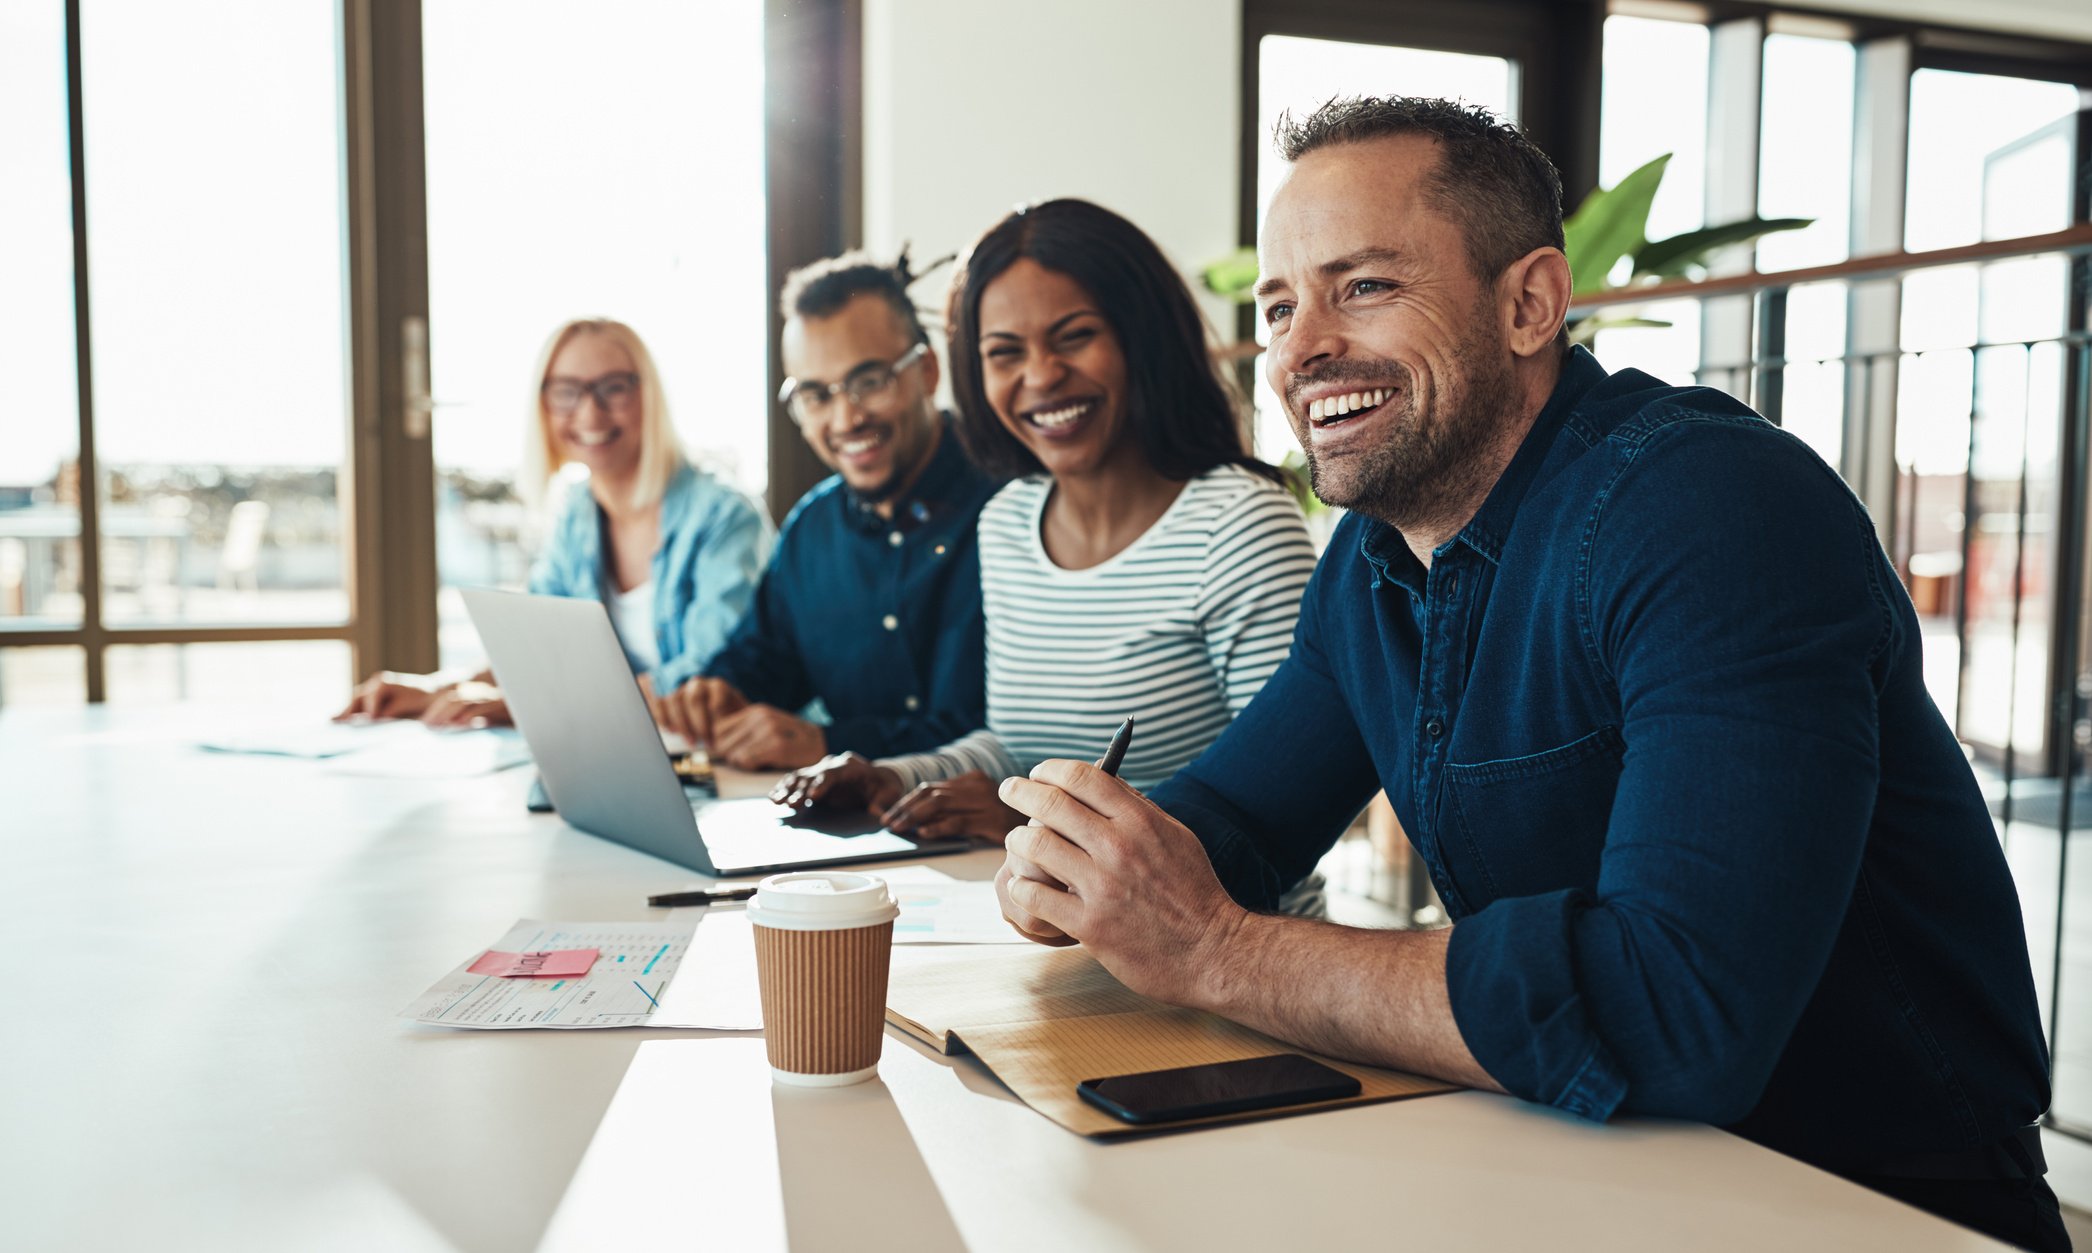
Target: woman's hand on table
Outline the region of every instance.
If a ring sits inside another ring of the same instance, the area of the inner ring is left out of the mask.
[[[448,690],[450,684],[439,682],[431,676],[381,671],[355,686],[348,704],[334,716],[334,721],[407,719],[420,718],[441,692]]]
[[[425,724],[435,728],[464,729],[512,725],[512,718],[500,691],[494,684],[469,679],[435,696],[421,716]]]
[[[1000,801],[997,782],[980,771],[971,771],[953,778],[923,783],[878,815],[889,830],[925,840],[976,837],[1000,844],[1009,830],[1026,822],[1025,816]]]

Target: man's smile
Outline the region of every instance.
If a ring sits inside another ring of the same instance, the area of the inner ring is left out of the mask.
[[[865,465],[876,459],[876,455],[892,441],[893,427],[883,425],[853,431],[849,435],[829,441],[830,447],[840,459],[854,465]]]
[[[1357,418],[1374,411],[1398,394],[1398,389],[1383,387],[1327,395],[1310,400],[1305,408],[1308,421],[1318,428],[1332,426]]]

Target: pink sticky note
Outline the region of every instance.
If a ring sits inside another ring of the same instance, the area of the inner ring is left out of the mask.
[[[587,974],[599,955],[596,949],[511,953],[490,950],[468,967],[468,973],[508,978],[518,977],[578,976]]]

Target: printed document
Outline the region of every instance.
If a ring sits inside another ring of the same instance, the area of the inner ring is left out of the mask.
[[[746,923],[738,919],[712,929],[721,943],[698,943],[696,960],[692,960],[692,921],[568,923],[521,920],[488,948],[502,953],[595,948],[599,957],[583,976],[505,978],[469,973],[484,951],[475,951],[399,1015],[433,1025],[489,1029],[545,1028],[694,1027],[728,1030],[756,1029],[761,1026],[751,944],[745,937]]]

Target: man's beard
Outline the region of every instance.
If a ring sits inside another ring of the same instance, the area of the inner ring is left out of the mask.
[[[889,424],[891,445],[897,449],[887,476],[878,483],[865,488],[850,487],[851,492],[860,502],[870,505],[883,504],[911,488],[926,459],[931,439],[923,433],[926,425],[938,421],[935,410],[926,401],[918,414],[898,414]]]
[[[1323,460],[1314,453],[1311,432],[1298,428],[1314,494],[1328,504],[1368,515],[1403,531],[1426,530],[1474,508],[1502,467],[1490,454],[1517,419],[1515,378],[1501,338],[1481,331],[1462,342],[1454,353],[1462,388],[1457,398],[1436,394],[1427,407],[1417,391],[1415,373],[1397,362],[1347,363],[1339,370],[1296,378],[1289,386],[1289,394],[1329,382],[1355,382],[1363,386],[1399,385],[1402,410],[1386,416],[1392,423],[1383,442]],[[1304,406],[1293,403],[1294,413],[1304,412]]]

